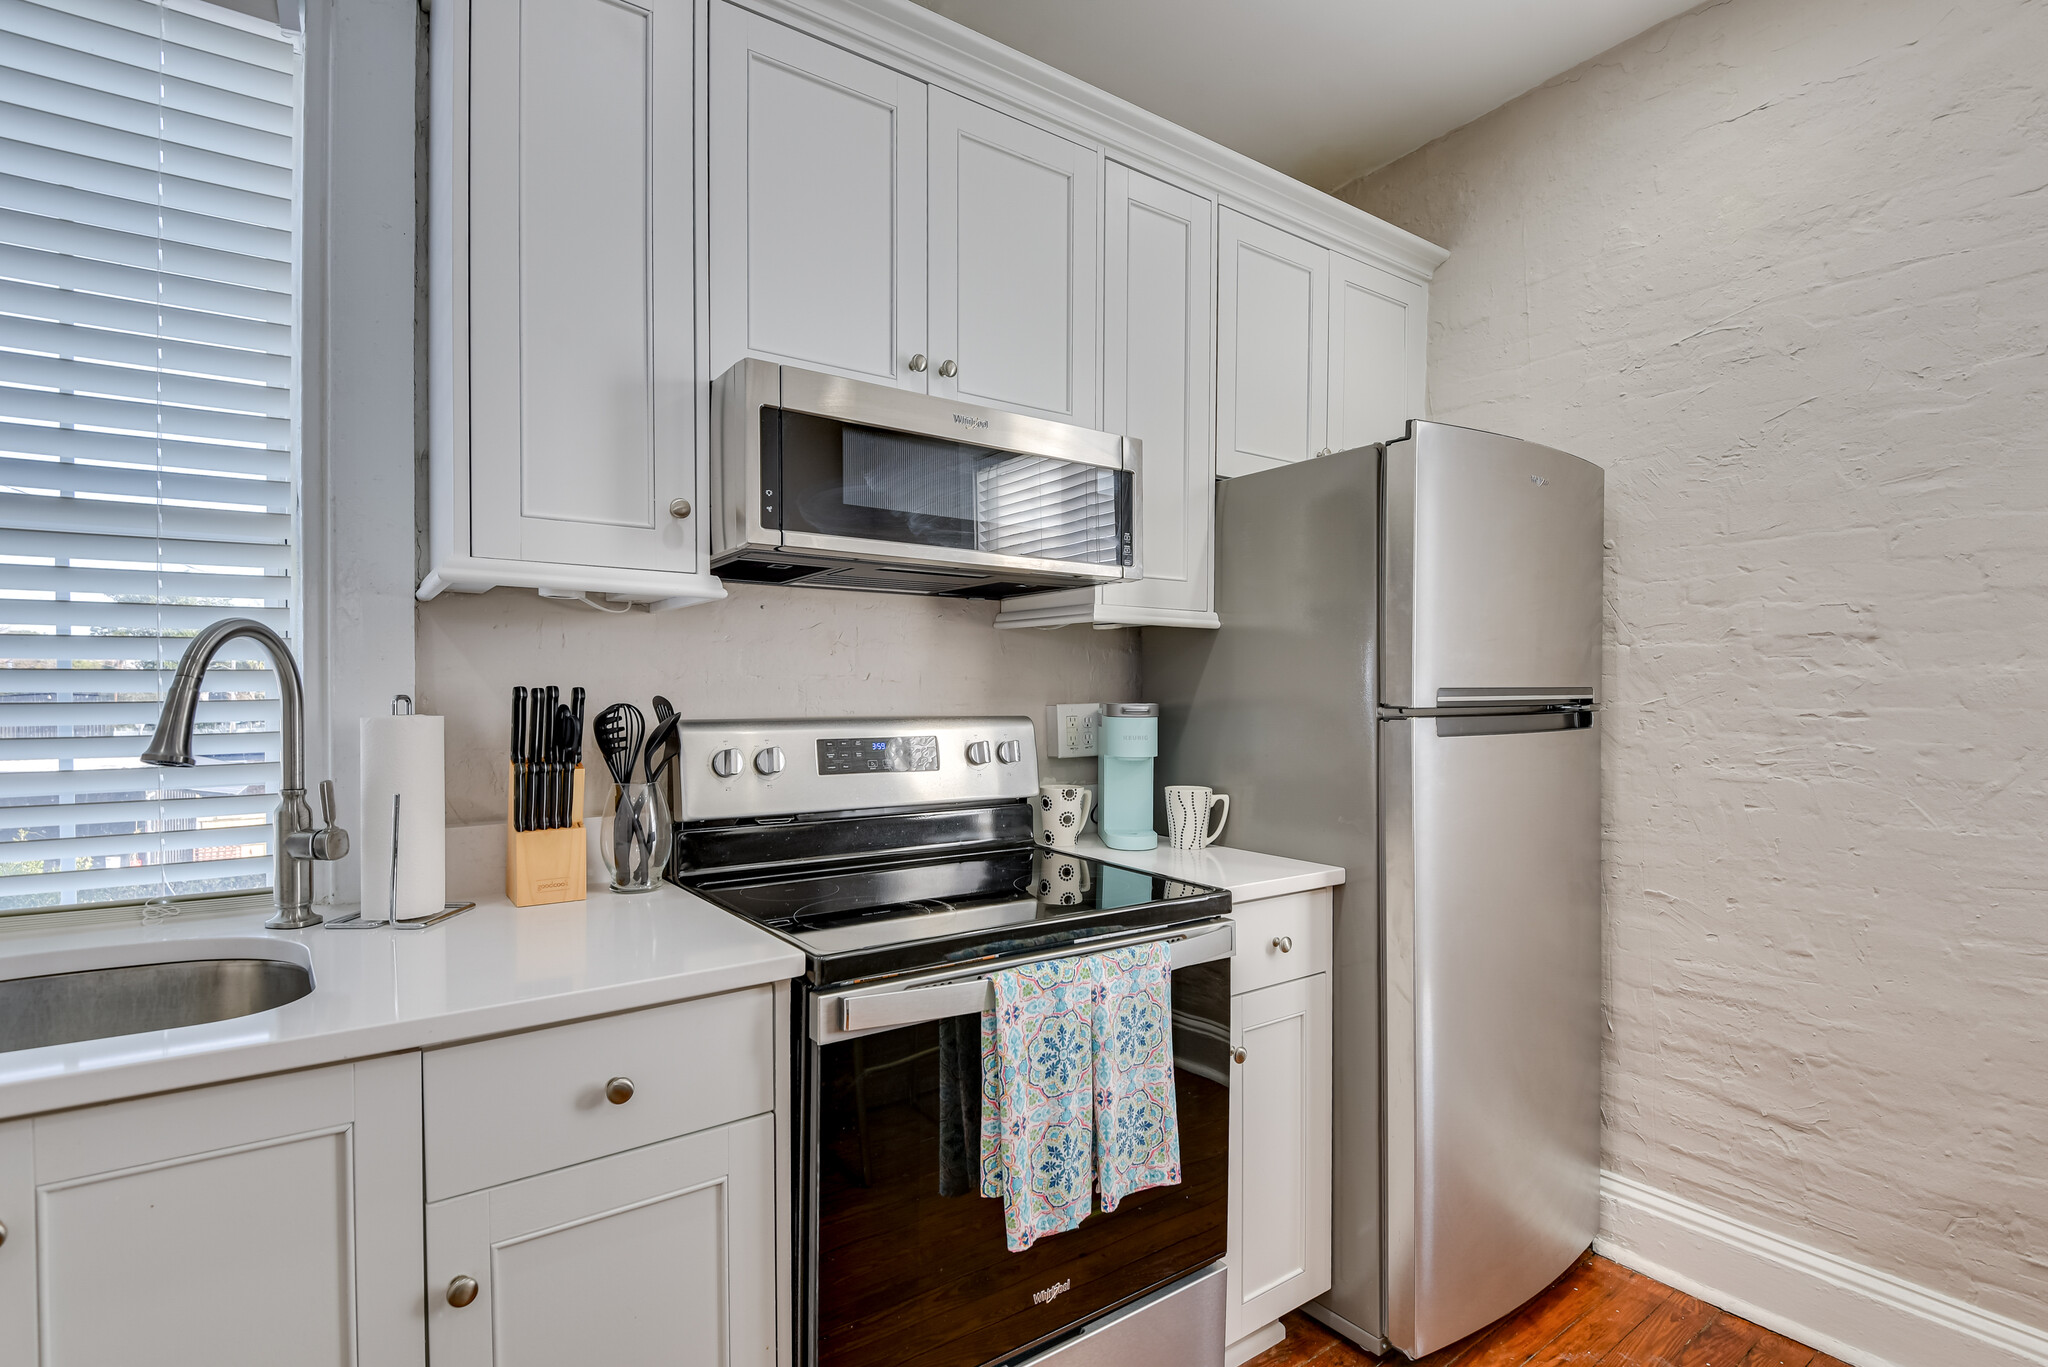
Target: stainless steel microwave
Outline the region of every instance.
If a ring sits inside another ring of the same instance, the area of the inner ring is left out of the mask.
[[[748,358],[714,382],[712,571],[729,580],[986,598],[1140,578],[1138,440]]]

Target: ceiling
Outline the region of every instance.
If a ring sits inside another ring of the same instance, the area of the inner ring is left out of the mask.
[[[1330,189],[1400,157],[1693,5],[1699,0],[919,0],[924,6],[1137,105],[1319,188]]]

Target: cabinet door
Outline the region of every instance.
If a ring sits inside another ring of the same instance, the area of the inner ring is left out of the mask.
[[[32,1120],[23,1119],[0,1124],[0,1231],[0,1313],[0,1363],[35,1363],[38,1349],[35,1252],[35,1209]]]
[[[476,0],[471,16],[470,235],[471,464],[469,474],[472,555],[491,558],[688,572],[698,570],[697,519],[670,516],[671,499],[697,500],[695,453],[692,6],[689,0]]]
[[[912,357],[925,351],[925,190],[926,88],[922,82],[721,1],[710,9],[709,136],[711,376],[748,355],[923,390],[927,372],[911,370]]]
[[[1424,370],[1427,336],[1427,287],[1378,267],[1333,252],[1330,258],[1329,447],[1336,451],[1400,439],[1408,419],[1424,417]]]
[[[1097,425],[1097,298],[1101,154],[943,90],[932,90],[930,109],[930,393],[1091,426]]]
[[[1108,586],[1101,591],[1108,605],[1209,613],[1213,586],[1214,443],[1211,423],[1213,234],[1215,207],[1209,200],[1111,162],[1106,169],[1104,280],[1104,428],[1140,439],[1141,580]]]
[[[774,1367],[776,1314],[772,1117],[759,1117],[433,1204],[427,1211],[427,1295],[431,1357],[436,1367],[524,1367],[583,1362],[625,1367]],[[473,1302],[451,1306],[448,1289],[458,1276],[478,1283]]]
[[[1218,474],[1235,476],[1310,457],[1327,446],[1328,250],[1228,209],[1219,213],[1218,351],[1217,378]]]
[[[1330,1288],[1330,1151],[1331,1040],[1329,975],[1317,974],[1233,997],[1233,1035],[1245,1058],[1233,1068],[1230,1121],[1232,1168],[1228,1210],[1226,1342],[1235,1342]]]
[[[422,1192],[420,1176],[418,1055],[408,1055],[59,1113],[32,1121],[37,1215],[18,1251],[12,1233],[0,1255],[33,1257],[39,1286],[41,1361],[72,1367],[243,1367],[424,1363],[425,1345],[419,1295]],[[0,1189],[7,1187],[7,1138],[0,1134]]]

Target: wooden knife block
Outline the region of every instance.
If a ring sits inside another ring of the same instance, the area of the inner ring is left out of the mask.
[[[584,768],[579,763],[573,771],[571,809],[575,816],[574,824],[565,828],[518,831],[513,818],[516,807],[517,765],[508,763],[508,795],[506,865],[506,895],[513,904],[522,907],[587,899],[587,843],[583,820]]]

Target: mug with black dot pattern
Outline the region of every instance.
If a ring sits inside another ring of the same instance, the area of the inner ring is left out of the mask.
[[[1034,842],[1044,848],[1074,849],[1092,811],[1093,791],[1078,784],[1047,783],[1041,785],[1032,803]]]

